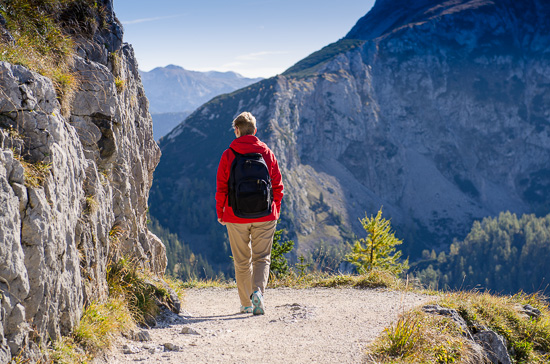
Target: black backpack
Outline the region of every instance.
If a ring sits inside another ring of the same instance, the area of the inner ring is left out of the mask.
[[[236,152],[230,147],[235,156],[231,166],[229,181],[229,199],[228,203],[232,208],[235,216],[243,218],[258,218],[270,215],[272,211],[272,205],[273,199],[271,179],[268,168],[265,161],[260,153],[253,153],[241,154]]]

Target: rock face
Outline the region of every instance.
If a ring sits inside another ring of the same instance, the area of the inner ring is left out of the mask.
[[[107,261],[123,254],[133,255],[138,263],[158,273],[163,273],[166,265],[165,247],[146,227],[147,200],[153,172],[160,157],[160,151],[153,139],[151,120],[132,47],[122,43],[122,32],[112,12],[112,1],[105,1],[109,27],[96,34],[93,41],[81,42],[73,64],[81,83],[73,99],[69,115],[63,115],[51,80],[21,66],[0,62],[0,264],[0,363],[4,363],[23,349],[25,358],[36,359],[40,354],[38,344],[70,332],[78,322],[84,305],[92,301],[105,299],[108,292],[105,278]],[[116,91],[115,77],[124,80],[125,89]]]
[[[360,20],[345,38],[307,57],[281,75],[215,99],[201,107],[160,142],[163,157],[156,172],[150,203],[152,215],[196,249],[210,245],[220,247],[224,229],[217,226],[213,213],[195,213],[195,219],[182,218],[195,207],[177,204],[187,196],[185,190],[197,185],[196,206],[210,206],[214,210],[215,171],[221,154],[233,138],[230,122],[240,111],[252,111],[259,123],[259,137],[272,148],[279,160],[285,185],[282,220],[297,242],[299,249],[309,249],[320,241],[336,242],[350,237],[351,233],[364,236],[358,218],[376,213],[381,206],[404,243],[405,256],[418,257],[423,249],[442,246],[465,236],[474,220],[508,210],[518,213],[547,213],[550,202],[550,95],[546,92],[550,77],[549,5],[542,0],[516,1],[464,0],[382,1],[378,0],[370,13]]]
[[[471,341],[470,344],[474,352],[482,355],[477,359],[481,363],[489,362],[495,364],[511,364],[511,360],[507,348],[507,343],[506,339],[492,330],[482,326],[474,324],[472,328],[476,331],[473,335],[464,318],[456,310],[436,305],[428,305],[421,308],[425,312],[434,315],[439,315],[447,317],[461,330],[463,335]]]

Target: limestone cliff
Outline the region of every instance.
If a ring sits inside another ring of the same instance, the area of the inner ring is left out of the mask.
[[[112,10],[112,0],[97,2],[105,9],[106,22],[90,39],[79,39],[73,67],[80,84],[66,114],[62,112],[52,80],[21,66],[0,61],[0,363],[5,363],[22,348],[26,357],[32,359],[39,355],[38,344],[70,332],[78,322],[83,306],[92,301],[105,299],[108,292],[105,278],[107,261],[123,254],[131,254],[138,263],[158,273],[163,273],[166,265],[165,247],[146,227],[147,200],[153,172],[160,158],[160,151],[153,139],[151,118],[133,51],[130,45],[122,43],[122,30]],[[116,88],[115,79],[123,81],[124,87]]]
[[[163,154],[151,193],[151,212],[164,224],[184,237],[191,247],[220,246],[224,233],[211,216],[196,214],[197,221],[178,218],[171,207],[186,197],[184,190],[196,185],[205,206],[213,206],[216,167],[221,154],[233,137],[230,124],[233,117],[244,110],[252,111],[259,123],[259,137],[271,147],[279,159],[286,189],[283,205],[283,221],[295,234],[300,249],[310,248],[322,240],[335,242],[354,234],[365,235],[357,219],[366,213],[373,214],[383,205],[384,212],[405,242],[405,255],[418,256],[423,249],[441,246],[465,235],[474,219],[495,215],[502,211],[547,213],[550,205],[550,95],[547,91],[550,80],[550,6],[544,1],[439,0],[405,1],[378,0],[371,12],[361,19],[345,38],[311,55],[280,75],[205,104],[163,139],[160,144]],[[211,235],[196,235],[208,229],[211,217]],[[182,216],[187,214],[185,206],[179,205]]]

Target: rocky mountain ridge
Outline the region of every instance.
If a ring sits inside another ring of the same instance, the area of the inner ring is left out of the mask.
[[[135,263],[156,273],[163,273],[166,266],[165,248],[161,241],[147,229],[147,200],[153,172],[160,158],[160,151],[153,138],[151,119],[132,46],[122,42],[122,29],[113,12],[112,0],[96,1],[96,6],[101,8],[104,24],[87,37],[75,35],[77,51],[73,58],[73,72],[79,75],[80,84],[70,102],[67,113],[63,112],[52,80],[22,66],[0,61],[0,257],[0,363],[6,363],[18,355],[21,360],[38,361],[47,342],[69,334],[78,322],[84,305],[107,298],[106,268],[109,261],[118,259],[122,254],[132,257]]]
[[[295,236],[299,249],[307,250],[322,241],[337,242],[363,233],[357,218],[376,213],[381,206],[404,241],[405,256],[418,257],[422,249],[443,247],[455,237],[463,238],[475,219],[496,215],[501,211],[546,213],[550,208],[550,113],[550,99],[545,91],[550,80],[548,22],[550,6],[539,0],[521,2],[480,0],[422,1],[410,5],[378,0],[371,11],[341,40],[307,57],[281,75],[217,98],[202,106],[161,141],[162,159],[156,171],[150,199],[151,212],[163,225],[176,232],[194,248],[219,250],[224,230],[215,225],[213,198],[215,187],[215,170],[221,154],[233,138],[229,122],[241,111],[252,111],[259,123],[258,136],[269,145],[278,157],[286,187],[282,222]],[[192,208],[178,203],[187,196],[185,191],[196,187],[200,190]],[[196,207],[213,209],[201,212]]]
[[[192,111],[215,96],[233,91],[261,80],[261,78],[247,78],[235,72],[223,72],[213,71],[203,72],[187,70],[182,67],[174,65],[169,65],[165,67],[158,67],[148,72],[140,71],[140,73],[145,90],[150,103],[150,112],[155,113],[177,112]]]
[[[140,71],[140,73],[149,103],[149,108],[152,114],[155,140],[165,135],[181,122],[193,111],[199,106],[220,94],[231,92],[259,81],[262,78],[247,78],[235,72],[225,72],[211,71],[205,72],[191,71],[175,65],[169,65],[165,67],[158,67],[148,72]]]

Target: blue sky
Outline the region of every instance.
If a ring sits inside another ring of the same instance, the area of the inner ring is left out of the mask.
[[[270,77],[280,73],[311,53],[343,37],[374,4],[374,0],[177,0],[114,0],[115,13],[124,26],[124,41],[133,44],[140,69],[148,71],[156,67],[175,64],[189,70],[206,71],[235,71],[247,77]]]

